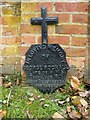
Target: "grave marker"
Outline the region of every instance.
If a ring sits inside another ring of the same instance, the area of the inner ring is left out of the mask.
[[[26,53],[26,57],[25,62],[23,68],[26,74],[27,82],[28,83],[33,86],[37,88],[44,93],[47,93],[54,92],[56,88],[61,87],[59,86],[65,85],[66,79],[67,71],[69,68],[69,67],[66,60],[66,54],[64,50],[57,44],[48,44],[48,38],[47,29],[47,25],[56,24],[58,23],[58,18],[56,17],[47,17],[47,11],[46,7],[42,7],[41,10],[41,18],[32,18],[31,20],[31,24],[34,25],[41,25],[42,27],[42,44],[32,45]]]

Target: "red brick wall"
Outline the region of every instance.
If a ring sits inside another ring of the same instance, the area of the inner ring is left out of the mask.
[[[57,43],[61,45],[64,50],[65,50],[67,55],[67,59],[69,66],[73,66],[72,68],[74,67],[77,72],[73,72],[72,74],[74,74],[74,73],[79,77],[83,76],[84,68],[86,64],[85,62],[86,58],[89,55],[87,54],[88,48],[87,50],[88,42],[88,33],[89,35],[88,25],[90,22],[90,15],[88,18],[89,12],[89,3],[87,2],[42,2],[44,1],[38,2],[34,2],[34,0],[31,1],[33,2],[25,2],[25,1],[20,3],[18,2],[11,3],[7,2],[3,2],[2,11],[2,16],[0,19],[2,26],[2,41],[0,40],[3,46],[1,49],[2,51],[2,63],[1,65],[5,66],[3,73],[13,73],[8,71],[19,71],[25,60],[25,54],[28,49],[32,44],[36,44],[41,43],[41,26],[35,26],[30,24],[30,19],[33,17],[39,17],[41,16],[40,11],[41,6],[46,6],[48,11],[48,16],[58,16],[60,22],[56,25],[49,25],[48,28],[48,33],[49,37],[48,38],[48,42],[52,44]],[[11,68],[9,70],[8,66],[9,67]]]
[[[21,12],[20,14],[21,8],[21,3],[17,2],[4,2],[4,1],[0,3],[1,15],[0,19],[1,21],[1,33],[0,42],[1,56],[2,60],[0,65],[1,67],[0,74],[13,74],[16,70],[17,72],[21,70],[21,56],[20,47],[21,43],[20,45],[21,40],[20,33],[20,26],[21,20],[20,22],[21,16]]]

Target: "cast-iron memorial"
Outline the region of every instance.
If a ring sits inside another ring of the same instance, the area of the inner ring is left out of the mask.
[[[42,7],[41,10],[41,18],[32,18],[31,20],[31,24],[34,25],[41,25],[42,27],[42,44],[31,45],[31,46],[28,51],[27,51],[25,56],[26,56],[25,62],[23,68],[26,74],[27,83],[28,83],[34,87],[37,88],[44,93],[47,93],[54,92],[56,88],[61,87],[59,86],[65,85],[67,72],[69,68],[69,67],[66,60],[66,54],[64,50],[59,46],[61,45],[55,44],[48,44],[47,26],[47,25],[56,24],[58,23],[58,17],[47,17],[47,11],[46,7]]]

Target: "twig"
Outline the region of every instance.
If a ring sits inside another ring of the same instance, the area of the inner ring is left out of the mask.
[[[10,97],[11,95],[12,89],[11,89],[8,95],[7,104],[7,108],[9,105]]]
[[[26,111],[27,115],[29,119],[33,118],[31,114],[30,115],[28,111]]]

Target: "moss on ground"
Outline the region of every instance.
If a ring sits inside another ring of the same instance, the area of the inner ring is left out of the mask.
[[[78,105],[77,107],[72,101],[72,97],[79,97],[79,95],[77,91],[74,91],[71,87],[70,82],[68,79],[65,86],[61,87],[54,92],[56,93],[44,94],[40,92],[40,91],[36,89],[31,86],[29,86],[15,85],[15,81],[17,80],[17,77],[13,76],[12,79],[8,77],[8,78],[6,77],[5,81],[8,82],[12,82],[10,81],[14,80],[12,85],[7,88],[6,88],[4,83],[3,85],[0,89],[2,92],[2,94],[0,94],[0,103],[2,103],[2,110],[6,110],[6,114],[4,118],[6,119],[9,118],[19,118],[17,119],[24,118],[47,118],[52,119],[52,115],[57,112],[61,115],[65,116],[63,117],[67,119],[70,117],[68,117],[69,113],[67,113],[67,106],[71,106],[72,110],[77,111],[79,111]],[[87,90],[85,87],[84,83],[83,82],[80,86],[80,88]],[[89,103],[90,99],[90,96],[84,99]],[[10,98],[7,106],[8,97],[11,90]],[[88,110],[90,109],[90,105],[88,103]],[[20,80],[20,75],[18,75],[19,77]],[[82,117],[80,118],[83,118],[83,114]],[[1,110],[1,105],[0,108]]]
[[[19,86],[13,86],[13,88],[5,88],[3,85],[2,90],[2,98],[1,98],[3,103],[2,108],[2,109],[7,111],[7,115],[5,116],[8,118],[28,118],[27,111],[35,118],[51,118],[51,117],[54,113],[60,111],[58,112],[62,112],[65,108],[66,109],[67,104],[62,105],[64,106],[60,106],[54,101],[58,99],[60,100],[64,100],[70,95],[66,93],[62,93],[58,91],[54,92],[56,93],[48,94],[44,94],[42,93],[38,90],[30,86],[31,87],[25,87],[21,85]],[[7,103],[4,101],[7,101],[8,95],[11,89],[12,89],[11,95],[9,103],[10,103],[8,107],[7,108]],[[30,98],[32,98],[28,95],[30,94],[33,94],[35,99],[32,103],[29,99]],[[43,106],[43,104],[45,105],[47,106]],[[46,100],[43,100],[44,99]]]

